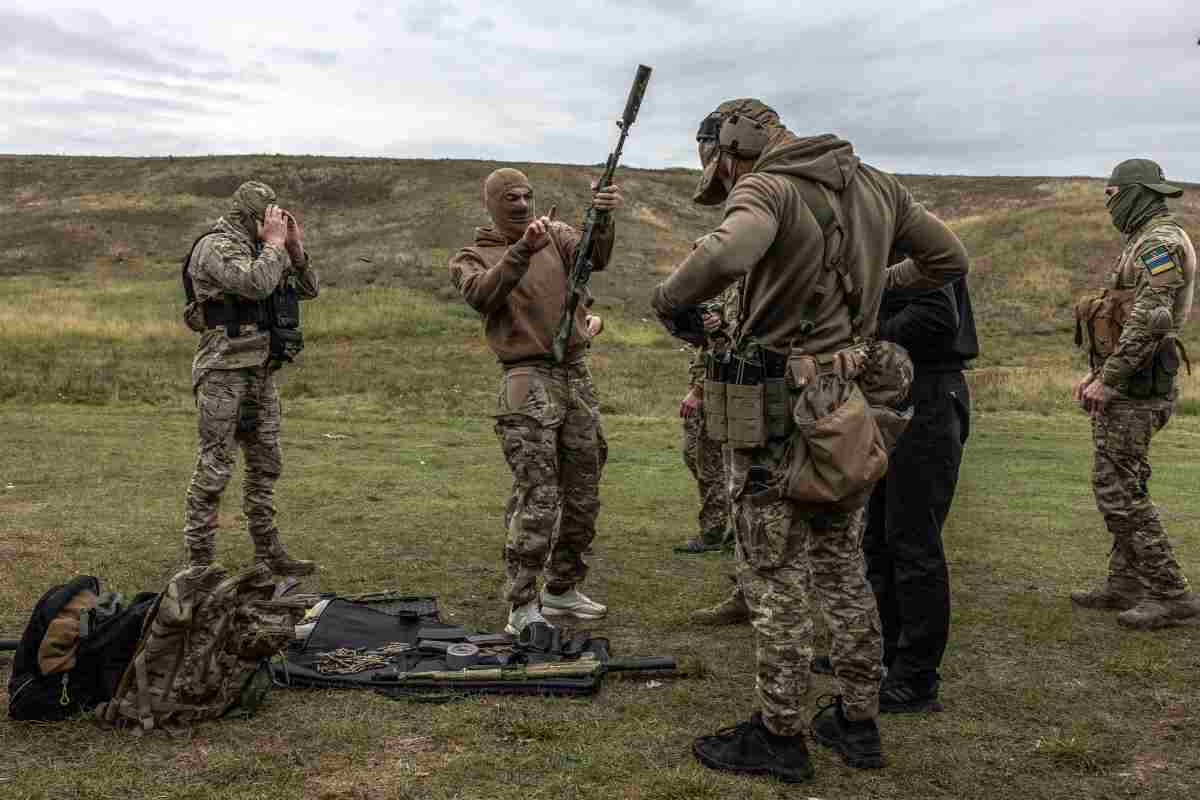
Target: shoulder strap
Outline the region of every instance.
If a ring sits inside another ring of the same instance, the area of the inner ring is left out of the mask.
[[[855,286],[844,256],[846,238],[837,214],[829,199],[826,189],[815,182],[803,179],[796,179],[797,189],[821,230],[824,241],[823,266],[835,275],[845,296],[851,317],[853,333],[857,336],[861,329],[861,288]],[[833,288],[824,277],[805,310],[810,322],[820,304]]]
[[[215,232],[211,229],[195,239],[189,249],[187,254],[182,261],[181,268],[181,277],[186,299],[189,303],[195,301],[195,295],[194,286],[191,277],[188,272],[191,259],[199,243],[205,238]]]

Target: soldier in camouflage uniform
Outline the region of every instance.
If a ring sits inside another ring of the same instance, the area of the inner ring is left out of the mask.
[[[492,224],[477,229],[474,243],[458,251],[448,263],[452,280],[468,304],[483,316],[486,341],[503,366],[495,431],[514,480],[505,515],[507,536],[503,554],[507,576],[505,595],[510,608],[505,630],[515,635],[532,623],[547,623],[542,615],[602,619],[608,609],[577,590],[589,570],[583,556],[593,538],[600,505],[598,487],[608,450],[601,426],[598,397],[585,359],[591,340],[602,331],[602,318],[590,313],[591,297],[579,304],[563,364],[553,360],[552,345],[566,301],[568,264],[572,263],[581,233],[555,219],[555,209],[540,217],[535,214],[533,188],[525,174],[505,167],[488,175],[482,196]],[[599,231],[594,270],[603,270],[610,261],[616,226],[611,218],[607,227]],[[617,209],[623,202],[617,186],[595,192],[592,202],[599,208]],[[545,572],[545,589],[539,595],[537,578]]]
[[[841,366],[840,353],[856,346],[856,336],[873,336],[884,287],[937,288],[964,276],[969,268],[963,244],[892,176],[862,163],[849,143],[833,135],[799,137],[784,128],[773,110],[753,98],[724,102],[702,122],[697,137],[703,175],[693,200],[710,206],[724,202],[724,220],[653,293],[652,308],[673,334],[690,309],[737,281],[742,281],[736,350],[757,361],[765,378],[784,378],[792,357],[830,366],[813,385],[845,386],[856,378]],[[877,722],[882,649],[879,618],[866,577],[862,549],[863,511],[800,505],[780,490],[790,463],[789,436],[768,434],[764,445],[726,447],[726,467],[735,524],[739,579],[757,636],[757,695],[760,708],[749,720],[694,741],[694,756],[709,768],[803,782],[814,774],[804,741],[803,701],[808,689],[816,596],[832,635],[832,660],[840,695],[811,719],[812,734],[855,767],[882,767],[883,753]],[[775,430],[770,409],[746,427]],[[819,197],[833,219],[822,224],[810,199]],[[897,249],[910,256],[885,270],[888,254]],[[804,394],[797,389],[784,404],[799,411]],[[728,405],[734,389],[747,385],[740,379],[726,382]],[[832,237],[834,229],[849,233],[846,238]]]
[[[730,524],[728,490],[725,479],[721,444],[706,436],[704,426],[703,391],[706,363],[709,353],[714,350],[723,350],[731,341],[737,314],[737,293],[734,285],[714,300],[701,305],[707,335],[705,347],[690,347],[689,390],[680,405],[680,415],[683,421],[683,459],[698,486],[701,503],[699,514],[700,534],[673,548],[676,552],[694,554],[723,549],[727,544],[732,545],[732,528]]]
[[[315,563],[292,558],[280,542],[275,520],[274,485],[282,470],[280,443],[280,404],[269,361],[270,333],[255,320],[262,319],[262,303],[282,281],[292,281],[301,298],[316,298],[319,289],[318,278],[304,246],[303,229],[291,215],[275,206],[276,194],[268,185],[250,180],[235,191],[230,212],[194,244],[186,270],[196,295],[185,311],[185,321],[202,335],[193,361],[192,378],[198,413],[198,452],[196,465],[187,491],[184,536],[190,566],[213,564],[220,498],[231,476],[238,444],[245,457],[244,510],[257,561],[265,563],[278,575],[299,576],[313,573]]]
[[[1178,391],[1174,379],[1180,361],[1176,338],[1190,313],[1197,257],[1190,239],[1168,211],[1165,197],[1179,197],[1183,189],[1167,184],[1159,164],[1145,159],[1130,159],[1116,166],[1105,190],[1114,225],[1125,236],[1125,246],[1110,277],[1110,291],[1132,293],[1132,306],[1113,352],[1091,346],[1092,370],[1077,383],[1074,397],[1091,416],[1095,449],[1092,482],[1098,507],[1113,541],[1106,582],[1090,590],[1072,592],[1071,601],[1086,608],[1121,609],[1117,622],[1129,628],[1148,629],[1169,626],[1200,615],[1200,599],[1189,589],[1147,489],[1151,471],[1148,455],[1151,438],[1166,425],[1174,409]]]

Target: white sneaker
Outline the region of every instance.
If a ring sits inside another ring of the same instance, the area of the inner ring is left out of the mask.
[[[607,615],[607,607],[592,600],[575,588],[569,590],[559,595],[553,594],[544,589],[541,594],[542,612],[547,616],[569,615],[582,619],[600,619]]]
[[[519,636],[520,632],[528,625],[535,622],[547,623],[545,618],[539,610],[537,601],[533,600],[523,605],[514,607],[511,609],[505,631],[512,636]]]

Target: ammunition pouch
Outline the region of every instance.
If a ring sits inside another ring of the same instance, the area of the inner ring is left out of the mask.
[[[785,438],[791,431],[790,399],[786,382],[787,357],[759,348],[752,354],[709,352],[706,358],[706,376],[704,386],[706,435],[711,439],[728,444],[733,448],[746,449],[764,446],[771,439]]]
[[[283,280],[266,302],[268,315],[270,336],[270,352],[269,361],[271,369],[278,369],[284,363],[290,363],[303,350],[304,342],[300,326],[300,301],[298,292],[289,280]]]
[[[1104,360],[1116,351],[1122,331],[1131,312],[1135,297],[1135,289],[1106,289],[1099,295],[1085,297],[1076,303],[1074,310],[1076,322],[1074,343],[1087,352],[1091,369],[1098,369]]]
[[[911,419],[913,411],[907,402],[913,376],[912,364],[903,348],[892,343],[873,342],[826,354],[794,353],[788,360],[788,379],[798,391],[792,413],[795,429],[783,458],[782,493],[804,510],[853,511],[864,505],[878,479],[886,474],[890,450]]]
[[[1140,399],[1169,397],[1174,393],[1176,379],[1181,363],[1187,362],[1190,375],[1190,362],[1182,345],[1174,336],[1166,336],[1159,343],[1145,366],[1130,377],[1127,389],[1129,396]]]

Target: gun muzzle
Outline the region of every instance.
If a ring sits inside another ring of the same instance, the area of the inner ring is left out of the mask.
[[[645,65],[639,65],[622,117],[622,128],[626,128],[634,123],[638,114],[649,80],[652,68]]]

